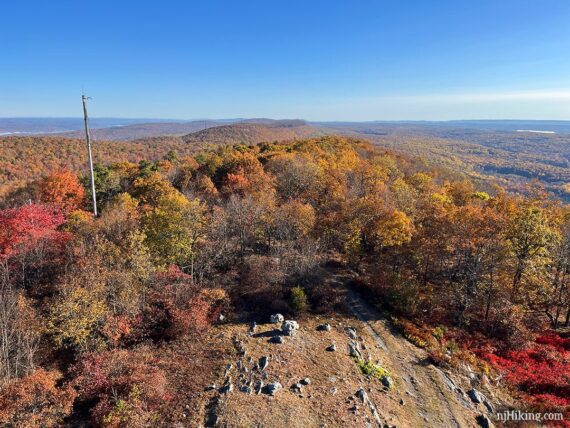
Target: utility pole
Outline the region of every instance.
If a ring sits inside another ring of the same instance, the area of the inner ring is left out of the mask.
[[[88,159],[88,163],[90,174],[91,191],[92,195],[93,211],[95,218],[98,214],[97,209],[96,193],[95,189],[94,174],[92,156],[91,146],[90,135],[88,124],[88,117],[86,103],[87,99],[91,99],[85,95],[82,95],[82,99],[84,116],[85,131],[87,151]]]

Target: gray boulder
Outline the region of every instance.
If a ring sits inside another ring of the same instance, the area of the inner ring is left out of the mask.
[[[470,398],[474,403],[478,404],[483,402],[484,400],[485,402],[485,397],[480,392],[475,389],[472,389],[467,392],[467,393]]]
[[[337,349],[336,343],[335,345],[334,343],[332,344],[326,348],[326,351],[331,352],[335,352]]]
[[[331,329],[331,325],[329,323],[325,323],[317,326],[317,331],[330,331]]]
[[[347,327],[346,331],[351,339],[356,340],[358,337],[356,330],[354,327]]]
[[[299,382],[304,385],[309,385],[311,382],[310,378],[304,378]]]
[[[277,336],[273,336],[269,341],[269,343],[277,344],[281,344],[285,341],[284,340],[283,336],[279,335],[275,335]]]
[[[299,329],[299,326],[297,322],[293,320],[287,320],[282,323],[281,327],[281,331],[286,335],[291,336]]]
[[[361,358],[361,354],[360,349],[358,343],[354,342],[350,342],[348,345],[348,347],[349,355],[353,357],[360,358]]]
[[[255,321],[252,321],[249,326],[249,332],[252,334],[256,333],[257,329],[257,325]]]
[[[231,382],[222,386],[219,391],[220,393],[225,394],[232,392],[234,387],[232,383]]]
[[[258,362],[258,367],[260,371],[262,371],[266,369],[268,365],[269,361],[269,357],[268,356],[264,356],[260,358]]]
[[[366,403],[368,401],[368,397],[366,392],[362,387],[355,392],[356,397],[360,399],[362,403]]]
[[[382,376],[380,380],[381,380],[382,384],[387,388],[392,388],[393,384],[393,381],[391,377],[387,376]]]
[[[274,382],[268,384],[262,388],[262,392],[269,395],[274,396],[278,391],[282,389],[282,385],[278,382]]]
[[[296,391],[300,391],[302,388],[302,384],[300,383],[295,383],[291,385],[291,389]]]
[[[482,415],[477,416],[476,420],[480,427],[481,426],[483,428],[492,428],[495,426],[494,425],[489,418],[485,415],[481,414]]]
[[[273,323],[282,323],[284,320],[284,316],[281,314],[277,313],[270,316],[270,322]]]
[[[240,391],[245,393],[249,395],[252,394],[253,391],[251,387],[247,386],[242,386],[241,388],[240,386]]]

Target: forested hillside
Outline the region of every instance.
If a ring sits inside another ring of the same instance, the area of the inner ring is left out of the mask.
[[[92,131],[95,137],[110,137],[110,140],[96,140],[93,144],[93,155],[96,163],[103,164],[114,161],[123,161],[138,162],[142,160],[154,161],[161,158],[173,150],[182,156],[191,154],[211,144],[254,144],[266,141],[281,141],[298,139],[321,134],[318,130],[301,121],[266,121],[266,123],[249,122],[215,127],[213,122],[195,122],[184,124],[154,123]],[[67,138],[60,136],[42,136],[0,137],[0,197],[34,179],[62,168],[67,168],[78,173],[85,170],[85,144],[82,138],[82,132],[70,133],[78,138]],[[179,137],[170,134],[182,135],[189,130],[199,131]],[[126,141],[115,141],[116,138],[124,137]],[[135,139],[137,135],[144,135],[146,138]],[[204,126],[212,126],[204,131]]]
[[[320,135],[323,135],[323,132],[301,120],[283,120],[279,121],[266,121],[265,123],[245,122],[215,127],[187,135],[181,138],[186,142],[194,143],[197,142],[205,142],[219,144],[255,144],[263,142],[280,141],[299,139]]]
[[[96,162],[104,163],[113,160],[125,160],[137,162],[142,159],[155,160],[174,149],[183,154],[190,154],[209,144],[256,144],[261,142],[286,141],[318,136],[339,134],[367,140],[380,147],[421,158],[429,164],[456,175],[466,175],[479,186],[489,190],[495,183],[511,192],[525,193],[531,181],[537,180],[544,184],[546,190],[565,201],[570,200],[570,189],[568,183],[570,179],[570,137],[566,134],[543,134],[461,128],[450,126],[386,123],[319,123],[311,124],[298,120],[251,119],[223,125],[212,121],[180,123],[152,123],[93,130]],[[22,185],[25,181],[56,170],[64,165],[78,172],[84,169],[82,141],[65,138],[59,136],[0,137],[0,195],[5,194],[11,189]],[[82,139],[82,131],[66,134]],[[62,162],[70,156],[68,164]]]
[[[568,201],[570,197],[568,185],[570,178],[570,137],[568,133],[555,134],[477,129],[430,124],[360,123],[327,124],[328,133],[338,133],[367,139],[381,147],[422,157],[434,164],[450,169],[463,171],[475,180],[491,180],[512,191],[521,192],[531,180],[540,180],[550,192]]]
[[[0,137],[0,197],[4,196],[11,191],[24,186],[28,182],[47,174],[53,173],[63,168],[79,173],[86,170],[86,149],[84,140],[55,137]],[[191,154],[196,150],[196,146],[186,145],[174,137],[163,137],[143,141],[129,142],[97,141],[93,144],[93,155],[96,162],[104,164],[110,162],[123,161],[138,162],[145,159],[152,160],[162,158],[171,150],[175,150],[182,155]]]
[[[363,140],[334,137],[321,137],[288,142],[214,147],[194,153],[195,146],[107,143],[98,145],[96,179],[100,218],[91,217],[88,189],[73,172],[62,170],[63,160],[78,167],[83,153],[81,142],[43,139],[53,171],[11,195],[9,207],[0,211],[0,422],[8,426],[79,426],[170,426],[187,423],[196,414],[211,419],[219,398],[204,403],[204,389],[229,396],[237,379],[228,375],[235,366],[226,362],[242,353],[239,326],[245,322],[267,320],[276,312],[300,319],[307,327],[316,325],[316,316],[341,319],[349,312],[341,296],[347,288],[364,297],[366,304],[392,317],[390,323],[429,357],[422,364],[462,373],[494,398],[493,406],[505,406],[499,391],[508,390],[523,409],[569,412],[570,340],[564,333],[570,322],[570,212],[567,206],[549,199],[538,186],[527,191],[527,196],[511,195],[498,188],[486,193],[467,180],[450,180],[448,175],[416,158],[380,149]],[[382,368],[383,362],[365,358],[359,344],[351,341],[350,357],[335,346],[325,358],[346,374],[374,386],[374,394],[399,409],[392,417],[406,418],[404,403],[419,399],[401,389],[410,379]],[[291,417],[298,394],[278,390],[258,399],[264,415],[239,416],[248,409],[240,397],[252,397],[252,384],[234,393],[225,417],[237,424],[255,423],[278,408]],[[1,151],[7,160],[37,159],[28,177],[42,172],[29,138],[2,140],[12,152]],[[323,393],[331,403],[328,424],[358,417],[336,391]],[[317,273],[334,265],[352,278],[346,285],[319,280]],[[443,406],[446,420],[464,420],[456,405]],[[447,398],[431,389],[433,397],[422,397],[418,407]],[[309,354],[319,339],[307,333],[313,345],[291,338]],[[260,359],[253,371],[262,375],[269,360]],[[316,362],[309,377],[321,379]],[[211,385],[225,371],[225,384]],[[254,337],[257,326],[252,323],[248,337]],[[319,424],[318,414],[306,426]],[[363,419],[350,419],[353,424],[365,424]]]

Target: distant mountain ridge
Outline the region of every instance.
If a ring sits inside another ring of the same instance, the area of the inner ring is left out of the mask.
[[[255,144],[261,142],[282,141],[312,137],[325,134],[322,130],[308,124],[301,120],[281,120],[277,121],[267,121],[263,123],[255,122],[241,122],[232,124],[213,127],[186,135],[181,137],[184,142],[189,143],[237,144]]]
[[[211,127],[220,126],[218,122],[203,120],[205,121],[179,122],[149,123],[137,124],[107,128],[101,128],[91,129],[91,134],[93,138],[97,140],[118,141],[126,141],[156,137],[173,136],[181,136]],[[70,138],[84,138],[84,132],[82,129],[55,135]]]
[[[425,129],[436,128],[445,129],[456,128],[479,130],[513,132],[520,130],[550,131],[559,134],[570,134],[570,121],[558,120],[461,120],[439,121],[370,121],[362,122],[340,121],[323,121],[307,122],[300,120],[278,120],[266,118],[243,118],[186,120],[158,119],[91,118],[90,122],[93,138],[101,140],[124,141],[164,136],[182,136],[212,127],[231,125],[237,123],[271,125],[281,128],[303,124],[321,129],[326,128],[360,128],[384,126],[396,128],[413,126]],[[17,135],[52,135],[73,138],[83,138],[83,119],[79,117],[73,118],[0,118],[0,136]]]
[[[60,118],[35,118],[0,118],[0,135],[29,135],[33,134],[42,135],[68,132],[82,129],[84,125],[82,117]],[[153,119],[104,118],[90,118],[90,125],[92,129],[101,128],[112,128],[144,123],[148,123],[167,122],[167,120]]]

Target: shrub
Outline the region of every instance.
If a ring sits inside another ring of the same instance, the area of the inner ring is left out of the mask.
[[[75,278],[69,283],[64,284],[61,288],[61,294],[52,305],[50,309],[48,324],[48,330],[56,346],[62,348],[72,348],[80,350],[97,349],[104,345],[99,334],[99,328],[103,323],[107,312],[107,308],[104,299],[104,290],[102,284],[86,284],[82,286],[78,285],[79,281]]]
[[[70,414],[76,394],[70,386],[56,387],[61,375],[58,371],[38,369],[29,375],[10,383],[0,391],[0,423],[4,426],[62,426],[63,418]]]
[[[382,381],[383,379],[391,376],[389,371],[386,369],[369,361],[365,361],[355,356],[355,361],[357,365],[363,374],[370,376]]]
[[[168,270],[155,276],[151,291],[147,297],[145,306],[134,322],[131,340],[137,342],[150,339],[156,342],[164,339],[169,340],[190,333],[194,333],[208,328],[212,323],[217,309],[224,304],[227,298],[226,293],[220,289],[202,289],[193,282],[191,276],[184,273],[176,266],[171,265]]]
[[[124,350],[116,350],[89,354],[73,367],[72,372],[74,376],[73,385],[77,390],[79,401],[94,403],[91,412],[91,418],[93,423],[106,426],[146,426],[156,421],[158,417],[158,410],[162,404],[170,399],[167,382],[164,374],[158,365],[159,361],[145,347],[130,351]]]
[[[295,313],[299,313],[305,311],[308,305],[307,302],[307,297],[305,292],[303,288],[299,286],[292,288],[291,292],[289,302],[292,309]]]
[[[527,349],[502,352],[493,352],[493,348],[482,351],[481,355],[495,367],[504,373],[507,382],[518,389],[523,398],[526,402],[543,411],[570,411],[570,362],[570,339],[565,339],[554,333],[548,333],[537,338],[535,342]]]
[[[405,338],[415,345],[421,348],[429,348],[431,342],[432,345],[434,341],[434,337],[427,332],[410,322],[406,320],[392,317],[392,321],[395,326],[400,330]]]

